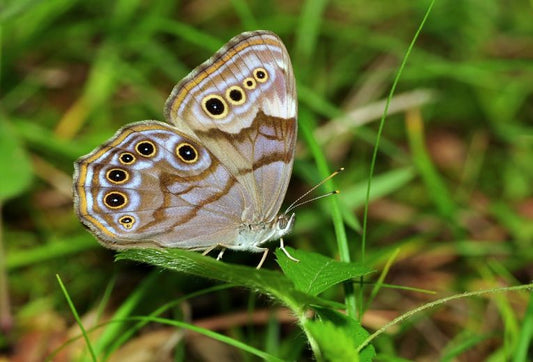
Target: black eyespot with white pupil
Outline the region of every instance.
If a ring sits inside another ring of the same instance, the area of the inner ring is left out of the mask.
[[[126,216],[122,216],[119,220],[119,223],[126,229],[131,229],[134,223],[135,223],[135,219],[131,216],[127,215]]]
[[[129,179],[129,175],[128,174],[125,170],[119,169],[112,169],[107,172],[106,176],[109,181],[116,184],[121,184],[125,182]]]
[[[178,156],[183,162],[188,163],[193,163],[197,161],[198,159],[198,153],[195,147],[188,143],[182,143],[177,146],[176,151],[176,152]]]
[[[203,98],[201,105],[204,112],[210,117],[216,119],[221,119],[227,116],[229,108],[225,100],[220,95],[212,94]]]
[[[156,151],[155,145],[152,142],[148,141],[140,141],[136,146],[136,151],[141,155],[145,157],[150,157],[154,155]]]
[[[118,192],[111,192],[104,196],[104,202],[106,206],[112,209],[116,209],[125,206],[127,202],[127,198],[125,194]]]
[[[254,77],[257,81],[261,83],[265,83],[268,79],[268,75],[267,71],[263,68],[256,68],[253,72]]]
[[[223,102],[219,99],[214,97],[206,100],[205,105],[206,108],[208,112],[215,116],[223,114],[225,110],[225,106]]]
[[[125,165],[132,164],[135,160],[135,156],[132,154],[128,152],[124,152],[126,153],[122,153],[119,157],[119,159],[122,164],[127,164]]]

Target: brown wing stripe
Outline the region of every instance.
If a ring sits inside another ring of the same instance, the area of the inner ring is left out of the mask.
[[[196,132],[199,139],[204,139],[204,137],[215,139],[223,137],[232,143],[239,142],[248,141],[251,134],[256,133],[272,140],[282,140],[294,137],[296,126],[296,118],[291,118],[289,119],[266,115],[263,111],[258,111],[252,123],[249,127],[243,128],[238,133],[234,134],[221,132],[219,128],[212,128],[207,131],[198,131]],[[260,132],[261,126],[274,129],[275,136],[265,134]]]

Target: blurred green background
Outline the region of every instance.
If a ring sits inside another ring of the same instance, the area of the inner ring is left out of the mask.
[[[298,85],[301,129],[310,130],[332,170],[342,166],[347,170],[335,179],[348,233],[352,261],[362,261],[361,224],[371,160],[386,99],[403,57],[431,1],[426,0],[374,1],[348,0],[275,1],[271,0],[128,1],[4,0],[0,4],[0,187],[2,262],[0,327],[5,331],[0,339],[1,356],[22,360],[40,360],[79,332],[54,276],[60,274],[84,322],[91,326],[98,314],[103,319],[128,304],[133,314],[147,314],[177,297],[215,285],[210,281],[153,269],[146,265],[113,261],[114,252],[102,248],[80,224],[72,211],[71,184],[74,160],[101,144],[127,123],[147,119],[163,120],[163,105],[174,84],[237,33],[261,28],[274,31],[283,39],[291,55]],[[375,167],[363,261],[379,272],[397,249],[398,254],[384,282],[391,285],[432,290],[436,295],[384,287],[367,307],[363,324],[370,332],[400,314],[426,302],[463,291],[526,283],[533,279],[533,29],[531,1],[439,0],[435,5],[406,64],[390,106]],[[402,358],[420,360],[505,360],[521,336],[530,295],[512,293],[455,302],[411,319],[375,342],[381,359]],[[271,301],[239,289],[226,289],[195,298],[176,310],[174,318],[185,318],[258,347],[300,360],[311,358],[302,334],[282,309],[270,315]],[[291,246],[339,257],[327,202],[320,201],[298,209],[295,232],[286,240]],[[187,335],[159,360],[254,360],[250,356],[198,335]],[[304,138],[300,137],[287,204],[323,178]],[[147,353],[150,361],[177,332],[154,324],[114,354],[117,360]],[[257,255],[226,252],[224,262],[256,265]],[[84,343],[77,342],[62,350],[64,360],[76,359]],[[329,297],[342,301],[342,288],[329,291]],[[263,268],[278,268],[272,256]]]

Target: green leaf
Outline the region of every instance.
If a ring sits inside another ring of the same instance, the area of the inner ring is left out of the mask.
[[[33,174],[30,160],[22,144],[10,124],[4,119],[0,117],[0,163],[2,166],[2,174],[0,178],[0,202],[13,197],[23,192],[30,184]]]
[[[372,345],[366,346],[359,355],[355,348],[365,341],[369,334],[355,319],[345,315],[329,309],[316,308],[319,319],[305,322],[305,327],[311,334],[318,345],[321,353],[324,360],[333,362],[340,361],[360,361],[362,362],[371,361],[375,355],[375,351]]]
[[[119,252],[116,257],[117,260],[128,259],[143,262],[172,270],[246,287],[274,297],[284,303],[296,313],[301,314],[308,305],[331,305],[328,301],[303,293],[295,288],[291,280],[279,272],[254,268],[246,266],[231,264],[216,260],[212,257],[204,256],[196,252],[179,249],[132,249]]]
[[[348,263],[335,260],[316,253],[308,252],[287,247],[289,254],[301,261],[297,263],[291,260],[285,255],[281,249],[276,249],[277,260],[286,276],[292,280],[297,290],[301,291],[307,294],[315,296],[332,286],[347,280],[363,276],[371,272],[369,268],[363,266],[357,263]]]

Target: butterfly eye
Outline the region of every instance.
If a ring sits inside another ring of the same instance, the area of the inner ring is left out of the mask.
[[[104,202],[107,207],[111,209],[118,209],[123,207],[127,204],[128,200],[128,198],[126,194],[120,192],[114,191],[113,192],[107,193],[104,198]]]
[[[231,104],[235,105],[239,105],[243,104],[246,100],[246,95],[242,88],[238,86],[232,86],[226,90],[226,97]]]
[[[132,228],[134,223],[135,223],[135,218],[131,216],[127,215],[126,216],[122,216],[119,220],[119,223],[126,229],[130,229]]]
[[[123,152],[125,153],[121,153],[119,157],[119,160],[122,164],[127,165],[134,163],[136,159],[134,155],[128,152]]]
[[[155,155],[156,151],[156,146],[151,141],[145,140],[136,144],[135,148],[138,153],[142,156],[147,157],[151,157]]]
[[[249,78],[245,78],[243,82],[243,86],[247,89],[251,90],[255,89],[257,84],[254,78],[248,77]]]
[[[128,181],[129,179],[129,175],[125,170],[119,169],[110,169],[106,174],[106,176],[107,180],[115,184],[122,184]]]
[[[202,101],[202,107],[205,112],[211,117],[216,119],[220,119],[224,117],[228,114],[228,107],[224,99],[217,95],[207,95]]]
[[[253,72],[254,77],[257,81],[261,83],[265,83],[268,79],[268,75],[267,71],[263,68],[256,68]]]
[[[176,148],[176,153],[181,160],[186,163],[191,164],[197,161],[198,159],[198,153],[195,147],[188,143],[180,143]]]

